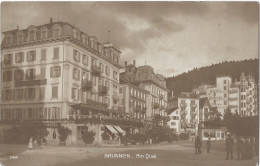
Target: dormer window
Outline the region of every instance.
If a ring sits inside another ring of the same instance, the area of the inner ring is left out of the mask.
[[[59,27],[57,27],[53,29],[53,37],[57,37],[61,35],[61,28]]]
[[[17,37],[17,41],[18,43],[23,42],[24,35],[22,34],[18,34]]]
[[[6,37],[6,44],[11,44],[12,42],[12,35],[10,35]]]
[[[29,41],[37,40],[36,39],[36,30],[29,30]]]
[[[79,40],[80,40],[80,32],[75,29],[73,31],[73,37]]]
[[[42,31],[41,29],[41,39],[46,39],[48,35],[48,30],[47,29],[43,29]]]

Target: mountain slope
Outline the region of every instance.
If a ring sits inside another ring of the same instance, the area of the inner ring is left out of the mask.
[[[179,93],[182,92],[189,92],[194,88],[196,88],[203,83],[211,84],[215,84],[216,76],[226,75],[230,75],[232,78],[232,80],[239,79],[241,72],[244,72],[247,76],[250,72],[255,79],[258,84],[259,80],[259,73],[258,75],[259,69],[259,59],[249,59],[251,60],[235,61],[224,62],[217,64],[213,64],[210,66],[208,66],[200,68],[195,68],[192,70],[188,72],[183,73],[179,75],[167,78],[166,81],[167,88],[171,91],[173,91],[175,95],[181,94]]]

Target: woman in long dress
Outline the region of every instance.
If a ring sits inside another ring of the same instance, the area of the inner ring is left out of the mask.
[[[32,136],[29,140],[28,149],[32,150],[33,146],[33,140]]]

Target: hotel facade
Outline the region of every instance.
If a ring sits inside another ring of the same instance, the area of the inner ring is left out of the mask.
[[[109,116],[113,116],[118,109],[119,93],[119,71],[121,67],[119,63],[121,53],[118,47],[109,42],[103,44],[99,42],[95,36],[91,36],[68,23],[64,22],[53,22],[52,18],[48,24],[37,26],[32,25],[27,28],[22,30],[18,29],[4,32],[4,38],[2,42],[1,70],[2,74],[1,93],[1,121],[8,121],[12,120],[19,121],[29,120],[74,119],[78,119],[91,116],[98,116],[102,115]],[[75,142],[76,138],[82,127],[75,125],[70,127],[75,134],[71,136],[71,142]],[[101,132],[95,139],[100,139]],[[49,132],[56,133],[55,128]]]

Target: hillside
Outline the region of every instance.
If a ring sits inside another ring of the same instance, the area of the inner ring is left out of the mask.
[[[258,83],[259,81],[259,77],[258,73],[259,69],[259,59],[249,59],[251,60],[235,61],[224,62],[217,64],[213,64],[210,66],[203,67],[199,68],[195,68],[192,70],[188,72],[183,73],[179,75],[167,78],[166,81],[167,88],[171,91],[173,91],[175,95],[181,94],[179,93],[182,92],[189,92],[194,88],[196,88],[203,83],[211,84],[215,84],[216,76],[226,75],[230,75],[232,78],[232,80],[239,79],[241,72],[244,72],[247,76],[250,70],[251,75],[255,78]]]

